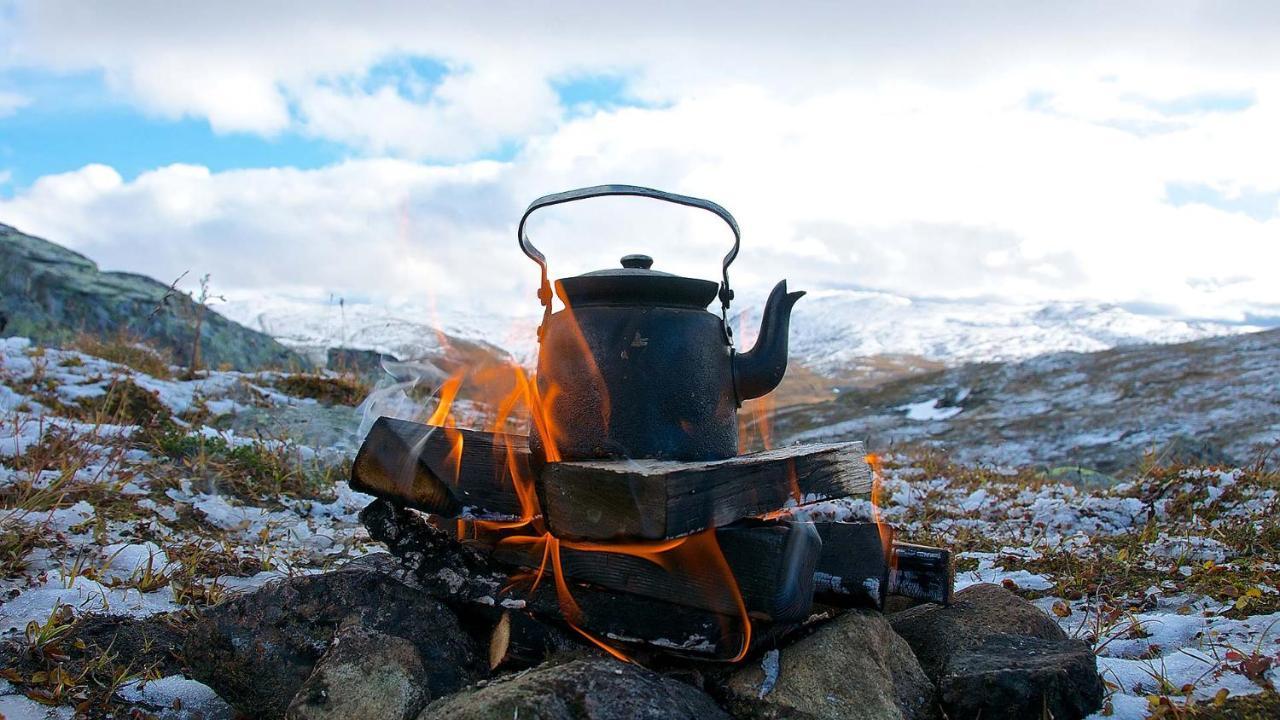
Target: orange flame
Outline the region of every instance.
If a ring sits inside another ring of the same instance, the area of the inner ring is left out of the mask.
[[[873,480],[871,494],[872,520],[877,526],[882,546],[891,564],[895,561],[895,555],[891,552],[892,536],[890,525],[883,520],[881,510],[883,502],[883,462],[877,454],[872,453],[865,456],[865,460],[871,468]]]
[[[681,538],[652,542],[588,542],[556,539],[545,526],[533,478],[516,445],[498,442],[494,452],[503,454],[494,465],[510,481],[520,505],[520,518],[511,521],[459,520],[457,526],[458,539],[490,535],[492,544],[528,545],[542,550],[537,570],[513,574],[509,588],[529,582],[529,593],[536,590],[549,571],[553,575],[557,600],[566,623],[577,633],[620,660],[632,661],[626,654],[584,629],[582,608],[573,597],[562,563],[562,548],[578,551],[615,553],[642,558],[670,572],[702,571],[717,579],[717,589],[728,593],[715,604],[734,606],[743,626],[743,645],[732,661],[742,660],[751,645],[751,621],[737,583],[712,530]],[[489,426],[499,440],[509,436],[502,434],[515,414],[528,415],[531,435],[536,434],[548,463],[562,461],[559,445],[562,430],[554,409],[561,390],[553,383],[541,389],[535,376],[528,376],[521,367],[512,367],[500,374],[482,372],[483,377],[467,377],[469,390],[476,384],[481,392],[494,390],[501,385],[506,394],[493,394],[495,412]],[[456,428],[452,408],[465,378],[460,374],[450,377],[440,388],[438,405],[426,423],[443,428],[452,446],[447,459],[458,482],[464,438]],[[751,427],[765,448],[771,445],[769,422],[770,404],[759,403],[751,406],[755,419]],[[602,407],[606,426],[610,409],[600,373],[591,373],[601,384]],[[595,371],[594,362],[579,331],[576,340]],[[794,465],[789,465],[794,495],[799,500],[799,488],[795,482]]]
[[[772,450],[772,419],[776,403],[771,395],[766,396],[743,403],[743,412],[738,414],[739,450],[740,454],[758,450]]]
[[[449,424],[452,406],[463,380],[463,375],[459,373],[452,376],[443,383],[439,391],[440,400],[433,414],[427,420],[425,424],[440,427]]]

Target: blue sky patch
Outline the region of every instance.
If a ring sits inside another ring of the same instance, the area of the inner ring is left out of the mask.
[[[215,134],[206,121],[188,118],[174,120],[148,116],[111,97],[98,73],[57,75],[20,71],[0,72],[0,88],[30,97],[31,104],[0,120],[0,172],[9,172],[9,182],[0,185],[0,196],[11,196],[43,175],[73,171],[94,162],[111,166],[128,181],[145,171],[176,163],[203,165],[214,171],[232,169],[288,166],[306,169],[324,166],[342,160],[350,151],[338,144],[285,132],[272,139],[249,133]]]
[[[589,114],[599,110],[609,110],[624,107],[652,107],[629,94],[629,79],[623,74],[607,73],[605,74],[578,74],[555,79],[551,84],[568,116],[575,117]]]
[[[1167,183],[1166,188],[1166,199],[1172,206],[1179,207],[1194,204],[1206,205],[1225,211],[1243,214],[1263,223],[1280,215],[1280,192],[1263,192],[1245,191],[1234,197],[1229,196],[1207,184],[1201,183]]]
[[[1210,92],[1193,94],[1165,100],[1156,100],[1148,98],[1142,98],[1138,100],[1141,104],[1165,115],[1176,116],[1209,113],[1229,113],[1245,111],[1257,104],[1253,92],[1223,93]]]

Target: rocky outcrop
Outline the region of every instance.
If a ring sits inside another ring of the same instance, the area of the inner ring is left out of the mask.
[[[82,333],[107,339],[124,333],[170,353],[175,363],[189,366],[193,347],[196,305],[187,295],[170,293],[167,285],[150,278],[130,273],[103,272],[87,257],[0,223],[0,336],[24,336],[43,344],[66,344]],[[303,359],[267,335],[244,327],[209,309],[204,316],[200,331],[202,365],[209,367],[227,366],[242,370],[306,366]]]

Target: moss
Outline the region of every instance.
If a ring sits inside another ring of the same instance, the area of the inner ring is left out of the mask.
[[[274,386],[282,392],[295,397],[315,399],[325,404],[355,406],[364,400],[372,389],[359,378],[353,375],[330,376],[319,374],[291,374],[274,381]]]

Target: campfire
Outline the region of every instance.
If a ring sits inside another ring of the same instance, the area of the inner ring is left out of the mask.
[[[558,624],[620,659],[659,654],[739,662],[755,648],[802,627],[822,606],[881,608],[890,594],[946,605],[952,592],[952,568],[949,550],[895,542],[892,528],[878,519],[878,465],[858,441],[771,447],[764,418],[738,413],[744,402],[772,392],[785,374],[790,311],[803,292],[788,292],[784,279],[770,295],[754,348],[739,352],[729,322],[729,270],[741,243],[738,224],[725,209],[709,201],[632,186],[609,185],[546,196],[531,204],[519,224],[520,247],[541,268],[538,370],[530,376],[520,367],[456,374],[441,385],[423,422],[383,417],[374,422],[353,464],[350,486],[379,498],[362,516],[371,533],[409,565],[420,564],[431,541],[443,531],[481,554],[485,577],[503,576],[494,588],[457,573],[458,593],[477,604],[504,610],[490,643],[491,667],[520,660],[540,623]],[[530,241],[524,226],[534,210],[607,194],[645,197],[713,212],[731,227],[735,242],[723,261],[721,283],[656,272],[647,256],[627,255],[619,267],[550,282],[546,258]],[[840,498],[864,499],[870,510],[867,522],[809,521],[810,505]],[[468,394],[491,411],[485,429],[458,427],[455,404]],[[763,449],[745,453],[752,430]],[[719,314],[706,310],[718,298]],[[554,296],[565,306],[554,313]]]

